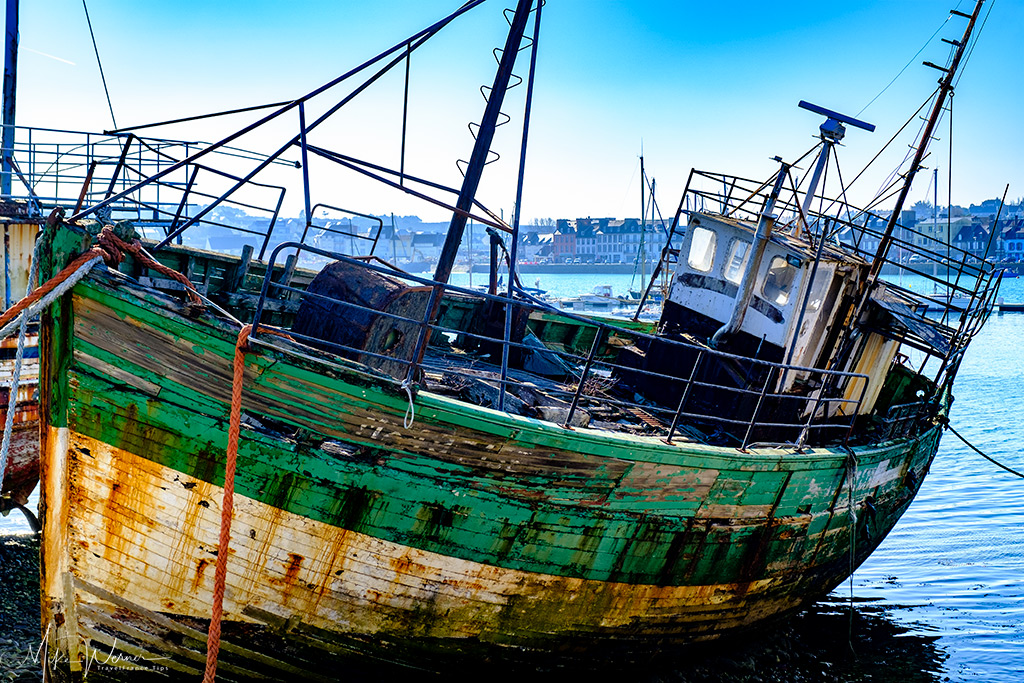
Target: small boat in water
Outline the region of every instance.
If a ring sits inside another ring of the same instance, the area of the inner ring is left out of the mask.
[[[590,293],[586,293],[571,297],[564,297],[557,300],[558,306],[563,309],[572,311],[595,312],[608,312],[617,311],[636,302],[629,299],[625,299],[614,295],[612,285],[596,285]]]
[[[589,667],[644,662],[674,648],[760,627],[828,593],[870,555],[909,506],[935,456],[959,363],[993,306],[993,268],[948,248],[971,292],[956,324],[927,317],[921,296],[881,279],[900,213],[981,6],[977,5],[938,91],[914,161],[871,254],[840,236],[867,229],[866,212],[822,200],[824,169],[848,126],[870,125],[808,104],[823,116],[812,183],[800,190],[785,162],[763,183],[695,170],[683,194],[659,269],[671,269],[672,282],[658,322],[575,315],[508,289],[489,295],[447,283],[467,217],[518,236],[473,200],[513,66],[528,27],[539,28],[541,6],[522,0],[517,6],[435,276],[415,277],[372,258],[354,258],[299,242],[278,243],[265,260],[213,252],[175,243],[202,214],[143,247],[130,223],[105,224],[89,218],[176,167],[46,227],[40,279],[65,282],[68,264],[81,279],[43,314],[41,349],[43,522],[42,613],[51,674],[78,676],[100,651],[107,659],[187,677],[212,668],[229,679],[278,678],[333,680],[350,661],[441,671],[487,665]],[[289,148],[375,175],[383,171],[312,143],[314,124],[302,125]],[[402,57],[470,5],[366,64]],[[265,117],[294,116],[321,88]],[[302,253],[329,261],[318,271],[301,267]]]

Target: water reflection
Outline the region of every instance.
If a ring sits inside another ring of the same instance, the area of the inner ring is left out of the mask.
[[[852,610],[849,603],[836,600],[823,601],[781,623],[762,629],[757,636],[739,636],[701,647],[698,652],[688,652],[673,662],[639,679],[649,683],[690,683],[831,681],[846,682],[875,681],[898,683],[930,682],[944,680],[948,654],[939,642],[941,637],[937,630],[924,624],[905,624],[893,618],[888,608],[863,599],[855,599]]]

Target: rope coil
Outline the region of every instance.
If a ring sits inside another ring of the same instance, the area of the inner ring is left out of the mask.
[[[99,245],[107,256],[107,263],[114,266],[120,264],[123,259],[124,252],[131,253],[142,265],[182,284],[191,303],[200,310],[206,307],[192,282],[184,275],[160,263],[145,250],[140,241],[136,239],[129,243],[120,238],[110,227],[106,225],[97,237]]]

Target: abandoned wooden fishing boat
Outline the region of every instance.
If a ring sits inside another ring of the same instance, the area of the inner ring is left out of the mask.
[[[934,458],[959,362],[993,305],[992,268],[946,246],[928,245],[898,225],[899,205],[886,217],[823,200],[823,168],[848,125],[867,125],[824,109],[816,171],[801,189],[784,163],[765,184],[695,171],[680,203],[661,267],[673,269],[673,282],[659,324],[574,316],[516,291],[483,294],[447,283],[467,217],[511,232],[514,270],[517,225],[504,226],[472,200],[526,27],[539,28],[541,9],[524,0],[517,5],[436,275],[427,279],[295,241],[278,244],[266,259],[220,254],[176,243],[207,209],[182,221],[145,252],[129,224],[92,221],[97,210],[138,190],[135,186],[71,217],[54,219],[44,232],[40,278],[67,290],[42,316],[43,627],[52,676],[98,676],[118,667],[194,676],[212,665],[223,679],[286,678],[333,681],[348,661],[393,663],[434,670],[488,663],[579,667],[647,661],[661,651],[751,628],[797,609],[837,586],[874,550],[908,507]],[[892,243],[946,262],[970,304],[954,316],[924,316],[921,296],[878,278]],[[286,148],[384,178],[387,171],[314,145],[315,124],[304,124]],[[939,90],[899,203],[918,167],[979,8],[975,10]],[[401,59],[471,4],[369,62]],[[265,117],[293,114],[324,87]],[[316,255],[323,268],[303,268],[302,255]],[[202,169],[200,152],[178,165]]]

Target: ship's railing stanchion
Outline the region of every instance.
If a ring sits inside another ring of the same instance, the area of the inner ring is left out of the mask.
[[[302,181],[305,215],[307,226],[311,220],[312,212],[311,203],[307,138],[307,127],[305,117],[305,102],[300,102],[298,107],[299,127],[299,136],[302,171]],[[304,242],[305,230],[302,237]]]
[[[169,234],[177,229],[179,221],[187,206],[187,201],[192,191],[194,184],[199,172],[200,168],[198,165],[193,167],[192,173],[190,174],[180,202],[170,226],[166,229],[166,234]],[[182,243],[182,236],[178,235],[178,244]],[[76,214],[80,208],[76,206]]]
[[[705,352],[701,351],[696,358],[678,405],[673,417],[666,441],[666,443],[671,444],[674,435],[695,379],[696,373],[704,358]]]
[[[443,296],[444,286],[442,285],[431,288],[424,314],[423,319],[419,321],[420,330],[417,339],[416,345],[410,360],[405,382],[410,383],[414,381],[415,377],[415,371],[421,362],[424,355],[424,346],[426,343],[432,327],[430,320],[439,296]]]
[[[583,394],[585,382],[589,374],[598,349],[603,342],[603,338],[607,332],[607,328],[603,325],[599,325],[595,332],[595,336],[590,349],[568,412],[564,422],[563,427],[568,428]]]
[[[773,376],[778,368],[770,368],[765,375],[765,379],[761,391],[747,427],[747,429],[741,444],[740,450],[745,452],[750,442],[750,438],[766,396]]]
[[[796,448],[798,451],[803,449],[810,431],[812,424],[823,401],[822,398],[827,389],[827,382],[823,379],[822,383],[818,390],[812,407],[808,414],[796,443]],[[827,410],[827,402],[826,404],[826,412]]]
[[[844,443],[848,443],[849,439],[853,433],[857,418],[860,412],[860,408],[863,404],[865,395],[866,395],[868,384],[866,380],[861,383],[861,389],[857,401],[851,414],[849,426],[844,439]]]
[[[383,230],[383,219],[373,215],[326,204],[321,202],[314,205],[306,219],[306,223],[299,241],[305,245],[307,235],[310,228],[314,227],[323,232],[347,236],[354,240],[373,241],[369,251],[369,255],[375,254],[377,245]],[[368,219],[377,223],[376,233],[373,238],[355,233],[350,221],[350,231],[346,232],[327,226],[313,225],[313,217],[320,208],[336,211]],[[357,252],[354,248],[350,251]],[[353,252],[353,256],[358,255]]]
[[[125,166],[126,158],[132,142],[136,136],[130,133],[126,138],[122,147],[120,156],[112,174],[110,180],[107,190],[104,197],[104,200],[108,199],[113,196],[116,185],[122,171]]]

